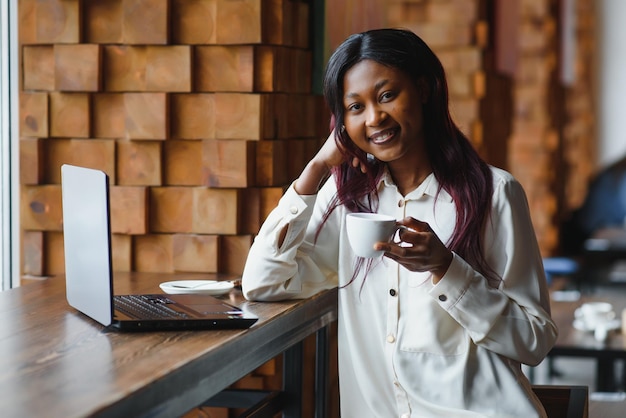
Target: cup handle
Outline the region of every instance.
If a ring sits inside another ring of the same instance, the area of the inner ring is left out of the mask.
[[[606,328],[605,324],[599,324],[594,331],[594,338],[598,341],[604,341],[607,339],[608,333],[607,326]]]

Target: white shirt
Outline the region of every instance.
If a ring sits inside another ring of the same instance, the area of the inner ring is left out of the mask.
[[[491,285],[456,253],[445,276],[434,286],[429,273],[411,272],[388,258],[377,259],[363,282],[363,271],[353,283],[345,286],[353,275],[355,257],[348,243],[345,228],[346,209],[342,206],[335,209],[315,238],[324,213],[336,190],[333,178],[315,196],[299,196],[292,185],[266,220],[250,250],[243,276],[243,290],[246,298],[264,301],[308,297],[323,289],[340,286],[338,332],[341,416],[345,418],[434,417],[539,417],[545,414],[519,364],[537,365],[548,354],[558,334],[549,312],[549,300],[541,258],[531,221],[526,197],[520,184],[507,172],[492,167],[494,187],[491,216],[484,237],[487,261],[503,280]],[[403,197],[387,173],[379,186],[379,211],[399,219],[409,216],[428,223],[444,244],[451,237],[457,212],[450,195],[442,190],[436,199],[438,183],[432,173],[416,190]],[[283,244],[278,248],[279,234],[285,225],[289,225]]]

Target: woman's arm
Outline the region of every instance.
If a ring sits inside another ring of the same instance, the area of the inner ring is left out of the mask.
[[[489,283],[485,277],[477,272],[456,254],[443,278],[431,289],[431,294],[445,310],[465,328],[475,343],[501,355],[526,364],[535,365],[542,361],[554,344],[558,331],[550,316],[549,296],[542,261],[532,223],[525,194],[521,186],[510,176],[494,174],[500,180],[496,183],[491,217],[488,222],[485,243],[487,261],[501,278],[500,284]]]

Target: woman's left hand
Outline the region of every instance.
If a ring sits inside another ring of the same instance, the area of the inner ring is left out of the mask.
[[[407,217],[397,223],[401,227],[399,231],[399,242],[380,242],[375,245],[376,249],[385,251],[386,256],[396,261],[409,270],[422,272],[429,271],[433,274],[433,280],[435,284],[441,279],[449,267],[453,257],[452,252],[446,247],[432,230],[428,223],[417,220],[411,217]]]

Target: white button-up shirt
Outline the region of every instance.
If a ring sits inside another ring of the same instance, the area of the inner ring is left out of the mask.
[[[351,284],[356,259],[346,237],[344,206],[336,208],[318,233],[323,216],[336,191],[333,179],[327,182],[316,196],[300,196],[290,187],[262,227],[250,251],[243,276],[243,293],[249,299],[269,301],[308,297],[322,289],[340,286],[338,331],[341,414],[343,418],[388,417],[537,417],[545,414],[519,364],[536,365],[545,357],[556,339],[557,330],[549,314],[549,299],[540,255],[523,189],[509,173],[492,167],[494,186],[491,215],[484,236],[486,260],[502,280],[492,284],[456,254],[445,276],[434,286],[430,273],[411,272],[388,258],[376,259],[364,280],[365,267]],[[438,182],[432,174],[415,190],[403,197],[387,173],[379,186],[379,212],[401,219],[410,216],[428,223],[444,244],[450,238],[455,224],[456,210],[450,195],[442,190],[437,196]],[[278,245],[281,231],[286,224],[288,228],[282,246]]]

